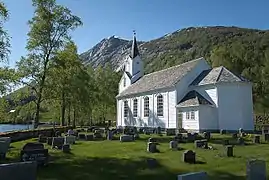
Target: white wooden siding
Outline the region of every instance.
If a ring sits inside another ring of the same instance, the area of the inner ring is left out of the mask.
[[[200,130],[218,130],[219,128],[218,118],[217,109],[218,108],[206,105],[200,105],[199,108],[199,126]]]
[[[198,131],[199,129],[199,114],[198,107],[185,107],[187,108],[183,108],[181,109],[182,115],[182,128],[183,128],[187,130],[191,130]],[[194,111],[195,113],[195,118],[193,119],[186,119],[186,112],[187,112],[191,113],[189,112]]]
[[[176,105],[176,98],[177,94],[175,90],[171,91],[168,91],[167,93],[168,99],[167,97],[168,101],[168,121],[167,128],[176,128],[177,124],[177,120]]]
[[[203,85],[205,86],[201,86],[193,87],[193,90],[197,91],[199,93],[205,98],[215,105],[216,106],[218,106],[218,98],[216,86],[212,85]]]
[[[251,85],[248,85],[244,83],[225,83],[223,84],[219,84],[217,85],[218,95],[218,101],[219,107],[218,111],[219,119],[219,128],[221,129],[232,130],[239,130],[237,129],[242,128],[245,130],[252,130],[254,129],[253,120],[253,107],[251,89]]]

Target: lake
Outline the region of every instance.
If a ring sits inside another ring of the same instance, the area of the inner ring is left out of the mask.
[[[22,130],[33,129],[33,126],[31,125],[15,124],[0,124],[0,133],[11,131],[12,131]]]

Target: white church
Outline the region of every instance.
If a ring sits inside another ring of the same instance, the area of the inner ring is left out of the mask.
[[[242,127],[245,130],[254,130],[252,91],[252,83],[241,77],[237,76],[224,67],[220,67],[212,68],[204,58],[197,59],[159,71],[144,75],[143,66],[143,62],[140,56],[135,35],[134,35],[131,53],[125,63],[123,75],[119,83],[119,93],[116,97],[117,101],[117,126],[155,127],[159,127],[168,129],[173,128],[182,128],[186,130],[197,131],[213,131],[222,129],[227,130],[237,130]]]

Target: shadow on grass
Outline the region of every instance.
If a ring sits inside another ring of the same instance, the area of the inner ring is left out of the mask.
[[[244,176],[238,176],[230,173],[219,171],[212,171],[214,172],[210,173],[209,178],[211,180],[244,180],[247,178]]]
[[[50,164],[49,166],[39,170],[38,175],[39,180],[51,179],[64,180],[72,179],[80,180],[91,179],[95,180],[120,179],[140,179],[144,180],[149,179],[161,179],[159,180],[168,179],[175,179],[176,175],[164,167],[159,164],[153,169],[149,167],[146,160],[148,158],[142,158],[137,160],[133,160],[110,158],[87,158],[83,159],[74,159],[71,161],[67,160],[59,163]]]

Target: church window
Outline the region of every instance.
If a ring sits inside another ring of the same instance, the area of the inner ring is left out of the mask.
[[[145,97],[144,100],[144,117],[149,117],[149,97]]]
[[[191,119],[195,119],[195,112],[193,111],[191,111]]]
[[[124,101],[124,117],[128,117],[128,112],[129,108],[128,105],[128,101]]]
[[[186,112],[186,119],[190,119],[190,113],[188,112]]]
[[[137,117],[137,99],[134,99],[133,102],[133,116],[136,117]]]
[[[157,96],[157,116],[163,116],[163,97],[161,94]]]

